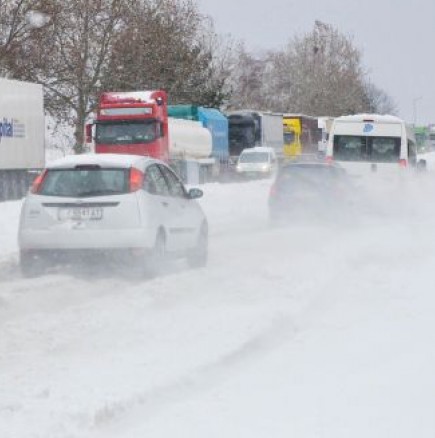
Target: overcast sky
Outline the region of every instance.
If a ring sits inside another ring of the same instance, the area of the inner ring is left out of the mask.
[[[213,17],[218,34],[231,34],[234,38],[245,41],[247,47],[252,50],[263,49],[280,49],[293,36],[311,31],[316,19],[332,25],[341,32],[352,36],[355,44],[363,53],[363,61],[373,83],[384,90],[395,100],[400,112],[400,116],[413,123],[415,117],[418,124],[435,123],[435,0],[300,0],[296,1],[288,0],[197,0],[200,10]]]

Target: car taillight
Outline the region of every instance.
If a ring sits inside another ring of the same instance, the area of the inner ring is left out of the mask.
[[[130,171],[130,177],[129,181],[130,191],[131,192],[137,191],[143,188],[144,176],[143,172],[135,168],[131,168]]]
[[[399,162],[399,166],[402,168],[406,168],[408,164],[407,160],[405,159],[400,159]]]
[[[35,194],[39,193],[42,187],[43,182],[47,173],[47,172],[46,168],[43,172],[36,177],[32,184],[30,191]]]
[[[326,158],[325,159],[327,164],[332,164],[333,162],[333,156],[326,156]]]

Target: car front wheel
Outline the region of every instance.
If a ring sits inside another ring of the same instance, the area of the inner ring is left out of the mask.
[[[196,246],[194,248],[188,256],[187,261],[190,267],[194,268],[198,268],[206,266],[208,259],[208,229],[206,224],[203,224],[200,231],[197,242]]]

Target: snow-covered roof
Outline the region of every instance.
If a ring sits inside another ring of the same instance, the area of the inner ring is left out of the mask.
[[[275,151],[274,148],[270,147],[262,146],[256,146],[258,147],[247,148],[242,151],[243,154],[247,153],[264,152],[273,152]]]
[[[304,114],[302,113],[284,113],[283,116],[284,118],[301,117],[310,119],[315,120],[319,119],[317,118],[319,117]]]
[[[261,115],[266,114],[283,115],[280,113],[275,113],[270,111],[266,111],[251,109],[241,109],[239,110],[235,110],[226,112],[227,117],[228,116],[237,115],[241,115],[241,116],[245,115],[256,114]]]
[[[128,92],[114,92],[106,93],[107,96],[111,96],[109,97],[112,98],[118,99],[116,98],[123,99],[128,98],[139,99],[144,102],[147,102],[154,103],[155,100],[152,98],[152,94],[156,91],[130,91]]]
[[[98,165],[104,167],[126,168],[135,167],[139,167],[147,161],[151,160],[151,158],[136,155],[120,154],[98,154],[90,153],[92,154],[71,155],[58,159],[48,164],[46,168],[72,168],[78,165]]]
[[[379,123],[404,123],[403,120],[395,116],[389,115],[385,115],[369,113],[360,113],[362,114],[349,115],[338,117],[334,120],[339,121],[358,122],[362,122],[370,120]]]

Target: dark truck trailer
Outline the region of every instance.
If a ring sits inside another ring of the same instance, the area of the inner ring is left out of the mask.
[[[228,113],[229,131],[229,146],[230,156],[237,158],[244,149],[261,146],[262,147],[273,147],[278,157],[283,154],[283,119],[281,114],[269,112],[245,110],[241,110]]]
[[[0,79],[0,201],[19,199],[25,195],[35,176],[45,165],[45,121],[43,103],[43,90],[42,85],[20,81],[4,79]]]

